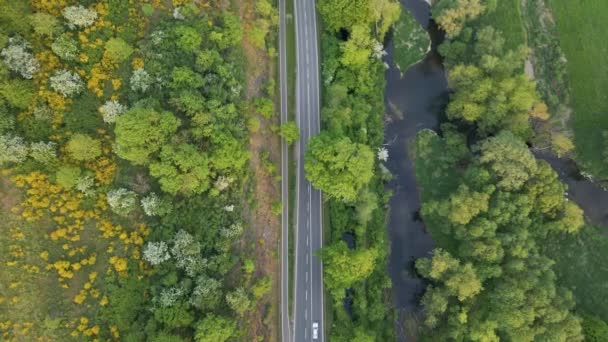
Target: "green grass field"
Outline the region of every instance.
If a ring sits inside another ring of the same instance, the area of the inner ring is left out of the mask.
[[[568,69],[574,110],[573,117],[571,122],[575,133],[576,155],[579,162],[585,169],[597,177],[608,178],[608,166],[601,158],[604,147],[602,136],[602,132],[608,130],[608,44],[608,32],[605,28],[608,18],[608,1],[602,0],[568,1],[558,0],[549,0],[548,3],[552,10],[556,20],[562,48],[568,60]]]
[[[483,16],[480,22],[483,25],[490,25],[501,31],[505,39],[505,49],[509,50],[514,49],[520,45],[526,44],[526,33],[522,19],[520,0],[500,0],[495,11],[487,15]]]
[[[608,228],[601,228],[590,226],[585,226],[579,235],[574,237],[566,236],[559,238],[555,238],[547,244],[547,254],[556,261],[554,268],[559,277],[559,283],[569,288],[574,292],[577,302],[577,310],[597,315],[604,320],[608,320],[608,267],[608,239],[606,235]]]

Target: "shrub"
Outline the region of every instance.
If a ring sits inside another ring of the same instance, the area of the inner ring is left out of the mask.
[[[71,61],[76,59],[79,49],[76,40],[70,37],[66,34],[62,34],[52,43],[51,48],[54,53],[62,59],[66,61]]]
[[[43,35],[47,36],[52,37],[59,32],[61,28],[57,19],[53,16],[47,13],[42,12],[38,12],[30,16],[29,19],[33,29],[38,35]]]
[[[25,109],[29,107],[33,100],[35,96],[35,90],[33,85],[31,81],[27,80],[14,79],[10,81],[0,84],[0,93],[5,99],[8,104],[12,107],[20,109]]]
[[[107,202],[113,212],[119,215],[123,216],[127,216],[131,211],[135,209],[136,205],[136,194],[133,192],[123,188],[110,190],[107,194]]]
[[[135,69],[130,79],[130,83],[132,91],[141,92],[145,92],[150,86],[152,82],[152,79],[148,73],[142,68],[137,68],[139,69]]]
[[[49,164],[56,160],[57,156],[56,147],[56,143],[52,142],[40,142],[36,143],[32,143],[30,146],[30,157],[39,162],[45,164]]]
[[[79,75],[74,72],[70,72],[66,70],[63,70],[55,72],[54,76],[50,77],[50,87],[54,90],[60,93],[65,97],[70,97],[74,95],[78,94],[83,90],[84,84]]]
[[[73,188],[78,182],[82,170],[78,167],[67,166],[63,166],[58,169],[55,176],[56,183],[67,189]]]
[[[144,260],[148,261],[152,265],[157,265],[161,263],[170,259],[171,257],[168,251],[168,247],[165,241],[158,242],[148,242],[143,250],[143,254]]]
[[[80,161],[85,161],[95,159],[101,155],[101,143],[99,140],[95,139],[83,134],[74,134],[70,139],[67,145],[66,149],[70,154],[73,159]]]
[[[103,121],[107,123],[114,123],[119,115],[126,111],[127,107],[114,100],[110,100],[105,102],[99,109],[99,111],[103,117]]]
[[[63,9],[62,13],[64,17],[68,22],[68,26],[70,29],[81,28],[85,28],[92,25],[94,23],[98,16],[96,11],[87,9],[81,5],[77,6],[70,6]]]
[[[0,135],[0,165],[3,165],[7,163],[20,163],[24,161],[28,154],[28,148],[24,141],[21,137],[10,135]]]
[[[30,45],[19,37],[13,37],[9,39],[9,46],[3,49],[0,54],[3,58],[5,63],[9,69],[20,74],[23,78],[32,79],[34,74],[39,70],[40,66],[39,62],[34,57],[28,50]]]
[[[105,54],[111,59],[119,63],[125,61],[130,57],[133,52],[133,48],[127,43],[123,40],[119,38],[110,38],[105,45]]]

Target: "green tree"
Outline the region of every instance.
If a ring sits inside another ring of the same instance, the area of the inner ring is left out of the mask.
[[[49,38],[53,38],[56,35],[61,32],[61,27],[59,22],[57,18],[47,13],[41,12],[37,12],[29,17],[31,26],[37,34],[43,36],[48,36]]]
[[[164,191],[174,195],[178,193],[188,196],[204,193],[209,187],[209,162],[207,156],[199,152],[195,146],[187,144],[182,144],[177,146],[173,146],[169,145],[163,146],[160,155],[160,162],[155,162],[150,164],[150,174],[158,179],[162,189]]]
[[[31,81],[25,80],[14,79],[0,84],[0,94],[6,101],[10,106],[19,109],[25,109],[29,107],[32,103],[35,97],[35,90],[33,85]]]
[[[286,142],[290,145],[296,141],[299,140],[300,136],[299,129],[294,121],[288,121],[287,123],[283,124],[280,128],[279,135],[284,138]]]
[[[449,37],[453,37],[458,36],[467,22],[477,18],[485,11],[484,0],[441,0],[433,6],[432,13],[434,19],[441,28],[447,33]]]
[[[169,307],[162,307],[155,308],[154,313],[154,317],[158,322],[162,323],[169,329],[179,328],[186,327],[190,326],[194,320],[194,316],[188,305],[185,301],[180,301]]]
[[[73,188],[78,182],[79,178],[81,174],[81,170],[79,167],[63,166],[58,169],[55,175],[56,183],[67,189]]]
[[[212,314],[209,314],[197,324],[196,328],[195,339],[196,342],[225,342],[236,336],[237,331],[237,324],[233,319]]]
[[[99,140],[83,134],[76,134],[71,137],[66,146],[66,149],[72,158],[78,161],[85,161],[92,160],[100,156],[102,152],[101,149],[101,143]]]
[[[181,122],[172,113],[164,111],[160,112],[150,108],[136,107],[127,111],[117,118],[115,130],[116,138],[116,153],[122,158],[130,161],[137,165],[147,164],[150,155],[158,151],[170,136],[175,133]]]
[[[177,36],[177,40],[176,43],[179,48],[187,52],[194,52],[198,51],[203,41],[203,39],[199,32],[194,28],[187,26],[180,26],[175,27],[175,32]]]
[[[105,44],[105,53],[109,58],[118,63],[122,63],[130,57],[133,52],[133,48],[126,42],[120,38],[110,38]]]
[[[230,307],[239,315],[243,315],[243,314],[251,309],[253,304],[247,292],[242,286],[233,291],[229,292],[226,296],[226,301]]]
[[[596,316],[590,315],[582,315],[582,324],[583,334],[585,338],[585,341],[592,342],[603,342],[608,340],[608,324]]]
[[[305,158],[306,177],[314,186],[324,192],[327,196],[350,202],[354,201],[360,189],[368,183],[373,175],[374,155],[371,149],[366,145],[354,143],[347,137],[339,137],[323,132],[310,140],[308,149]]]
[[[498,187],[509,190],[516,190],[522,187],[527,180],[536,172],[537,168],[536,160],[527,147],[525,143],[508,131],[502,131],[496,136],[482,142],[479,147],[481,152],[479,160],[482,164],[486,165],[499,180],[496,184]]]
[[[370,30],[368,27],[361,25],[354,25],[349,38],[346,42],[342,44],[342,56],[340,60],[342,64],[348,67],[356,68],[368,65],[368,60],[372,52],[372,44],[373,42],[370,34]]]
[[[327,288],[335,299],[339,301],[345,296],[344,290],[349,288],[357,282],[365,279],[370,275],[374,268],[378,257],[378,251],[372,248],[357,250],[350,250],[342,240],[321,250],[320,254],[324,267],[324,281]]]

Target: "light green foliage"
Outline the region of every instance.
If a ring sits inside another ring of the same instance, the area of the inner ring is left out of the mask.
[[[279,133],[281,137],[283,137],[287,143],[291,145],[293,143],[298,140],[299,140],[300,136],[299,129],[294,121],[288,121],[288,122],[282,125],[281,125]]]
[[[350,29],[354,25],[361,25],[367,27],[373,25],[377,27],[378,40],[382,40],[385,34],[393,23],[398,20],[400,12],[400,7],[398,2],[391,0],[357,0],[353,1],[347,0],[325,0],[319,2],[318,7],[319,11],[327,24],[329,29],[336,32],[342,28]]]
[[[395,24],[393,45],[394,49],[393,53],[395,62],[402,74],[413,64],[423,59],[430,47],[431,42],[428,34],[415,19],[409,11],[403,10],[400,16],[399,21]]]
[[[237,333],[237,326],[234,320],[226,317],[209,314],[197,324],[196,328],[195,341],[198,342],[224,342],[230,340]]]
[[[342,240],[332,245],[322,249],[320,255],[324,265],[324,278],[325,286],[337,302],[345,297],[345,290],[354,284],[367,278],[373,270],[378,256],[378,251],[374,249],[370,249],[350,250]]]
[[[116,152],[120,157],[130,161],[138,166],[147,163],[151,154],[157,152],[165,142],[177,129],[180,125],[180,121],[174,115],[169,112],[164,111],[160,112],[150,108],[137,107],[127,111],[116,120],[116,125],[115,129],[117,148]]]
[[[456,259],[455,259],[448,253],[441,249],[435,249],[432,259],[419,259],[416,263],[417,270],[424,276],[438,283],[442,283],[445,288],[441,289],[436,288],[435,291],[443,292],[446,295],[455,297],[462,302],[479,294],[482,290],[481,281],[477,276],[471,262],[463,265]]]
[[[225,49],[240,44],[243,36],[243,28],[240,21],[239,17],[229,12],[223,12],[222,18],[223,26],[221,30],[213,31],[210,36],[211,41],[215,42],[220,49]]]
[[[29,153],[30,157],[39,162],[43,164],[49,165],[55,161],[57,157],[56,144],[53,142],[37,142],[30,145]]]
[[[188,196],[204,193],[209,187],[209,164],[207,156],[201,153],[195,146],[187,144],[183,144],[176,146],[167,145],[162,147],[160,154],[160,161],[151,163],[150,166],[150,174],[158,179],[163,191],[174,195],[178,193]]]
[[[259,299],[261,298],[270,292],[272,288],[272,278],[270,277],[263,277],[258,280],[254,285],[252,289],[252,293],[254,297],[254,298]]]
[[[475,339],[481,336],[496,340],[498,336],[506,336],[511,339],[581,340],[580,325],[577,319],[570,311],[574,304],[572,293],[556,285],[556,275],[551,268],[553,264],[538,247],[549,235],[566,233],[575,234],[583,224],[582,212],[576,205],[564,199],[565,187],[560,184],[554,171],[545,163],[537,162],[522,142],[509,132],[501,132],[496,136],[480,142],[463,170],[450,174],[452,185],[445,187],[441,178],[446,176],[441,172],[423,176],[423,216],[432,234],[437,238],[438,246],[450,252],[437,252],[432,260],[418,261],[418,268],[422,275],[434,281],[421,300],[427,311],[426,326],[431,329],[433,337],[441,339]],[[443,139],[423,133],[419,146],[427,164],[440,166],[448,161],[447,169],[463,161],[459,158],[447,157],[441,153],[427,154],[426,149]],[[444,154],[459,153],[457,149],[448,150],[438,144]],[[417,177],[425,168],[417,166]],[[439,190],[431,191],[428,186],[439,186]]]
[[[360,189],[368,183],[373,176],[374,154],[368,146],[361,144],[353,143],[348,137],[337,137],[327,133],[321,133],[310,140],[308,149],[305,158],[306,177],[311,181],[312,185],[324,192],[327,196],[350,202],[354,201]]]
[[[233,310],[239,315],[243,315],[252,308],[253,303],[250,298],[248,292],[242,287],[240,287],[235,290],[230,292],[226,295],[226,301],[232,310]]]
[[[105,44],[105,54],[111,59],[118,63],[123,62],[129,58],[133,52],[133,48],[121,38],[110,38]]]
[[[187,52],[194,52],[198,50],[203,40],[202,36],[198,33],[196,29],[186,26],[178,26],[174,29],[177,36],[177,46]]]
[[[7,104],[12,107],[17,108],[22,110],[27,108],[31,105],[35,95],[35,91],[34,86],[31,81],[27,80],[14,79],[0,84],[0,95],[5,99]]]
[[[432,13],[434,19],[441,28],[446,32],[449,37],[453,37],[458,36],[468,21],[475,19],[481,15],[486,9],[484,0],[440,0],[433,6]]]
[[[66,146],[66,149],[72,158],[78,161],[86,161],[94,159],[101,155],[101,142],[98,140],[89,136],[82,134],[76,134],[71,137]]]
[[[24,141],[21,137],[6,134],[4,135],[0,135],[0,165],[5,165],[9,163],[19,163],[23,162],[26,158],[28,154],[28,148]]]
[[[372,51],[372,45],[373,41],[370,35],[368,27],[361,25],[354,25],[352,29],[351,35],[347,41],[342,46],[342,52],[341,63],[348,67],[359,68],[367,65],[367,60],[370,56]]]
[[[536,171],[537,167],[535,158],[524,143],[508,131],[502,131],[496,136],[485,141],[480,144],[481,155],[479,159],[481,163],[485,164],[499,180],[497,186],[511,191],[518,190]]]
[[[171,329],[189,326],[195,319],[192,311],[188,309],[188,304],[182,301],[168,307],[159,307],[154,310],[154,317],[158,322],[163,324],[169,329]]]
[[[551,142],[552,148],[556,155],[559,157],[563,156],[571,152],[575,147],[573,141],[569,137],[562,133],[551,133]]]
[[[271,99],[267,98],[259,98],[254,101],[255,107],[256,112],[262,116],[267,119],[269,119],[275,114],[275,110],[274,103]]]
[[[33,14],[34,15],[29,16],[29,20],[35,33],[42,36],[46,36],[52,38],[61,32],[61,28],[57,19],[57,18],[47,13],[38,12]]]
[[[177,67],[173,69],[172,76],[172,80],[171,87],[174,89],[180,89],[184,88],[187,89],[192,88],[196,89],[203,86],[203,79],[201,75],[195,72],[191,69],[187,67]]]
[[[61,166],[56,173],[55,177],[56,183],[67,189],[71,189],[76,185],[81,174],[81,169],[78,167],[65,166]]]
[[[53,52],[62,59],[66,61],[70,61],[74,60],[77,56],[79,51],[77,41],[66,34],[63,34],[58,37],[54,41],[51,46]]]

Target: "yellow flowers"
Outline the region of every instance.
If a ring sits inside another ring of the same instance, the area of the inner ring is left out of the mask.
[[[144,60],[141,58],[134,58],[132,61],[131,66],[132,64],[133,69],[137,69],[145,67],[144,66]]]
[[[127,260],[124,258],[119,257],[115,256],[112,256],[109,261],[110,264],[114,266],[114,268],[118,273],[122,273],[126,271],[128,267]]]

